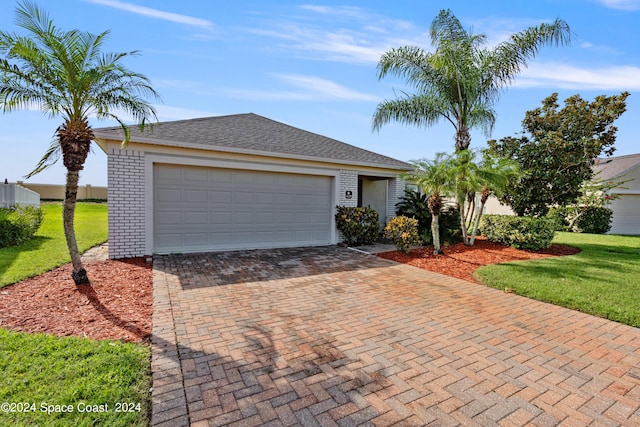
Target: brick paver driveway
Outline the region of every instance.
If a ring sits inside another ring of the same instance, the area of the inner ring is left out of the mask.
[[[591,316],[399,264],[339,247],[313,248],[154,257],[153,425],[234,426],[430,425],[581,426],[640,425],[640,330]]]

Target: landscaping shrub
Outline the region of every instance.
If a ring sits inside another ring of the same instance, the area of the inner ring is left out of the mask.
[[[391,219],[384,229],[384,237],[390,240],[398,249],[404,252],[408,252],[410,246],[423,244],[418,233],[418,220],[414,218],[409,218],[405,216],[398,216]]]
[[[555,221],[546,217],[522,217],[506,215],[483,215],[480,226],[482,234],[490,241],[513,247],[518,249],[533,250],[538,250],[550,247],[555,234]]]
[[[569,210],[567,207],[554,207],[549,209],[549,211],[546,216],[546,217],[554,222],[554,231],[570,231],[570,224],[568,220]]]
[[[335,216],[336,225],[338,229],[342,234],[344,242],[349,245],[355,245],[370,244],[375,242],[379,236],[380,230],[380,226],[378,212],[374,209],[370,207],[355,207],[337,206],[337,212]]]
[[[584,233],[601,234],[608,232],[611,228],[611,222],[613,214],[612,210],[606,207],[589,206],[584,208],[580,215],[576,220],[574,226],[575,231]]]
[[[25,206],[17,205],[12,208],[0,208],[0,247],[4,247],[15,246],[31,239],[38,229],[42,220],[42,209],[32,206]]]
[[[409,189],[396,205],[396,215],[417,219],[418,223],[418,235],[425,244],[431,244],[433,240],[431,233],[431,221],[432,217],[427,204],[428,196],[419,193]],[[460,217],[459,211],[456,207],[445,205],[440,214],[439,219],[440,239],[442,243],[454,243],[462,241],[460,226]]]

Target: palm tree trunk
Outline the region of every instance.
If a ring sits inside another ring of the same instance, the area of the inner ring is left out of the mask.
[[[481,201],[474,223],[474,225],[472,233],[470,240],[470,246],[474,245],[479,225],[479,222],[481,218],[483,210],[485,205],[486,199],[482,198]]]
[[[75,170],[68,170],[67,174],[64,205],[63,208],[63,219],[64,231],[71,260],[73,269],[71,275],[76,285],[84,285],[90,283],[86,270],[83,267],[75,236],[74,223],[74,215],[75,211],[79,176],[79,171]]]
[[[432,233],[434,249],[434,255],[440,254],[442,253],[440,245],[439,226],[439,214],[432,214],[431,229]]]
[[[465,217],[466,215],[464,201],[462,204],[458,203],[459,207],[460,217],[460,224],[462,235],[462,237],[464,245],[468,246],[469,244],[467,228],[466,220]]]

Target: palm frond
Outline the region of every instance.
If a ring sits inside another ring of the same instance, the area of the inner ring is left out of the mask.
[[[52,166],[59,160],[62,155],[61,147],[57,138],[52,140],[48,149],[33,170],[23,177],[26,179],[28,179]]]

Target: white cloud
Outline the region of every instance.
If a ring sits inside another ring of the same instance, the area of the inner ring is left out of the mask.
[[[213,23],[207,20],[179,14],[173,13],[136,5],[117,0],[85,0],[85,1],[110,7],[145,16],[197,27],[212,31],[214,27]]]
[[[621,91],[640,90],[640,67],[626,66],[615,66],[584,69],[569,65],[554,63],[536,63],[528,67],[516,80],[513,86],[522,88],[535,87],[582,90],[617,90]]]
[[[354,101],[378,101],[378,97],[364,93],[355,91],[330,80],[325,79],[313,76],[307,76],[295,74],[278,74],[273,76],[294,89],[278,91],[268,91],[245,89],[231,89],[227,90],[228,94],[234,97],[245,99],[262,100],[282,100],[305,101],[324,101],[331,100]]]
[[[317,96],[324,98],[336,99],[354,101],[376,101],[377,97],[367,94],[355,91],[329,80],[313,76],[308,76],[293,74],[280,74],[275,77],[293,86],[306,91],[312,96]]]
[[[621,10],[630,10],[628,11],[636,10],[640,10],[640,0],[597,0],[597,2],[609,8]]]
[[[429,46],[428,29],[417,27],[409,21],[393,20],[357,7],[334,7],[311,5],[304,5],[299,7],[302,13],[279,21],[264,22],[260,29],[250,29],[249,32],[263,36],[277,39],[282,41],[279,47],[286,50],[288,55],[311,59],[350,63],[376,64],[383,53],[391,48],[406,45],[416,45]]]

